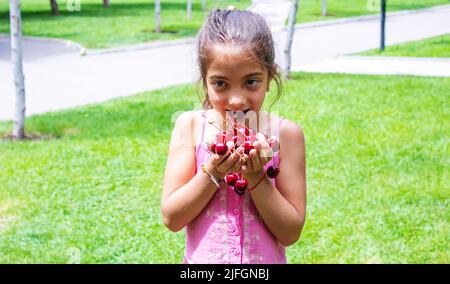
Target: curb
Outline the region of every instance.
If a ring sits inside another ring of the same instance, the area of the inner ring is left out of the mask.
[[[344,56],[339,56],[335,59],[354,60],[363,60],[384,61],[389,61],[393,60],[404,61],[422,61],[427,62],[425,61],[433,62],[448,63],[450,67],[450,58],[440,57],[425,57],[403,56],[385,56],[369,55],[365,56],[361,55],[342,55]]]
[[[102,55],[106,54],[124,52],[131,51],[135,51],[149,49],[165,47],[172,46],[176,45],[191,44],[195,42],[195,36],[190,38],[180,39],[168,41],[154,41],[152,42],[126,46],[113,48],[103,49],[90,49],[86,50],[86,54],[84,54],[88,56],[97,55]]]
[[[31,36],[23,36],[22,34],[22,39],[24,39],[30,41],[41,42],[45,42],[56,43],[61,44],[67,47],[76,48],[80,53],[81,54],[83,50],[87,49],[82,45],[80,43],[69,40],[56,38],[50,38]],[[3,39],[9,39],[11,35],[0,34],[0,40]]]

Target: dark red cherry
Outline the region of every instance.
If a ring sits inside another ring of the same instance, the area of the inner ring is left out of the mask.
[[[280,170],[279,169],[278,167],[269,166],[267,169],[266,173],[268,177],[273,179],[274,178],[278,175]]]
[[[237,194],[242,195],[245,193],[248,185],[248,183],[247,179],[244,178],[242,179],[237,180],[234,186],[234,189]]]
[[[235,185],[236,181],[238,181],[239,177],[237,173],[230,173],[225,176],[225,181],[228,185],[232,186]]]
[[[245,141],[243,147],[244,145],[244,153],[248,155],[249,155],[249,154],[252,149],[254,149],[254,148],[251,142],[249,141]]]
[[[216,143],[215,146],[215,151],[218,155],[222,155],[226,154],[226,153],[228,149],[228,148],[225,144],[221,143]]]

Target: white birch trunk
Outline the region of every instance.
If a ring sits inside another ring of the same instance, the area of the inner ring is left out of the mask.
[[[202,0],[202,9],[204,17],[208,16],[207,15],[207,11],[206,0]]]
[[[10,18],[11,40],[11,58],[13,66],[13,71],[15,90],[15,109],[13,123],[13,131],[12,135],[13,139],[24,139],[25,137],[24,133],[25,115],[25,93],[24,78],[22,60],[22,47],[21,43],[22,29],[21,23],[20,0],[10,0]]]
[[[326,0],[322,0],[322,16],[326,16],[327,12],[327,5]]]
[[[284,73],[285,77],[289,79],[290,78],[291,62],[291,50],[294,33],[295,30],[296,16],[298,10],[299,0],[293,0],[293,3],[291,8],[289,17],[288,21],[287,34],[287,38],[286,47],[284,51],[284,55],[285,63]]]
[[[160,13],[161,9],[160,0],[155,0],[155,8],[156,26],[156,32],[159,33],[161,32],[161,26]]]
[[[187,19],[190,20],[191,20],[192,16],[191,17],[192,11],[192,0],[187,0]]]

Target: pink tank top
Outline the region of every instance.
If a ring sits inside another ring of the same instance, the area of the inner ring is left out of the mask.
[[[247,263],[251,264],[262,263],[266,264],[270,263],[281,264],[286,263],[285,248],[274,236],[265,225],[256,208],[249,193],[241,196],[235,193],[232,187],[223,184],[200,214],[190,223],[186,227],[186,245],[183,263],[205,263],[236,264]],[[196,172],[201,171],[201,165],[207,161],[211,154],[204,147],[203,136],[206,112],[202,110],[203,124],[201,128],[201,138],[196,147]],[[264,168],[274,164],[279,165],[279,156],[276,152],[273,158]],[[275,187],[275,180],[271,179],[272,183]]]

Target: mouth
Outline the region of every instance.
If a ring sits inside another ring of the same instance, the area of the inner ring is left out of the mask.
[[[236,113],[243,112],[244,114],[244,115],[249,111],[252,109],[248,109],[241,111],[235,111],[235,112],[228,109],[226,109],[227,112],[231,112]]]

